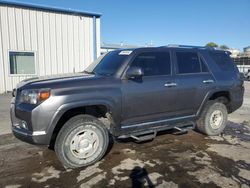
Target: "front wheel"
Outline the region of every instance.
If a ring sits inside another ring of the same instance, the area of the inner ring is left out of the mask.
[[[70,168],[76,168],[90,165],[96,162],[101,159],[104,155],[108,147],[109,141],[109,134],[107,130],[100,120],[92,116],[86,115],[77,115],[68,120],[62,128],[59,133],[56,139],[55,146],[55,151],[59,159],[65,167]]]
[[[226,106],[222,103],[218,101],[209,101],[206,105],[201,115],[201,116],[197,122],[196,128],[202,133],[207,135],[212,136],[221,134],[225,127],[226,126],[228,114]]]

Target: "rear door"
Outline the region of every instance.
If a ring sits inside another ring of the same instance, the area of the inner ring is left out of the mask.
[[[174,53],[176,77],[177,88],[176,97],[177,97],[175,106],[175,110],[181,113],[183,115],[181,116],[195,115],[208,91],[215,87],[215,80],[213,76],[209,70],[208,66],[205,60],[199,52],[195,50],[181,49],[176,49]]]

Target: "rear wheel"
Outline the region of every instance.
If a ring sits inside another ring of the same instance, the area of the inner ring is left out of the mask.
[[[212,136],[215,135],[219,135],[224,129],[226,125],[227,121],[228,114],[226,106],[222,103],[218,101],[209,101],[206,105],[202,113],[200,118],[197,122],[196,128],[202,133],[208,135]]]
[[[87,166],[96,162],[101,159],[104,155],[107,149],[109,142],[109,134],[107,130],[100,120],[92,116],[86,115],[77,115],[66,122],[60,131],[57,137],[55,145],[55,151],[59,159],[65,167],[72,168],[76,168],[80,167]]]

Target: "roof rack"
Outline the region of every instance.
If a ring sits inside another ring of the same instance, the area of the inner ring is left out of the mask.
[[[166,46],[163,47],[168,47],[183,48],[187,48],[202,49],[212,49],[213,50],[217,48],[206,46],[199,46],[185,45],[171,44],[169,44]]]

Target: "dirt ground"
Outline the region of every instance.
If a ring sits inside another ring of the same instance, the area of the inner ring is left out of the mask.
[[[243,106],[231,115],[230,115],[227,127],[221,136],[208,137],[192,131],[187,134],[179,135],[175,135],[170,131],[158,135],[153,141],[141,144],[139,144],[129,141],[114,143],[108,154],[99,162],[89,167],[75,170],[65,170],[57,159],[54,152],[44,147],[33,146],[22,142],[16,139],[10,134],[0,135],[0,187],[81,187],[85,188],[90,187],[168,187],[172,188],[181,187],[206,187],[245,188],[250,187],[250,83],[245,84],[246,89]]]

